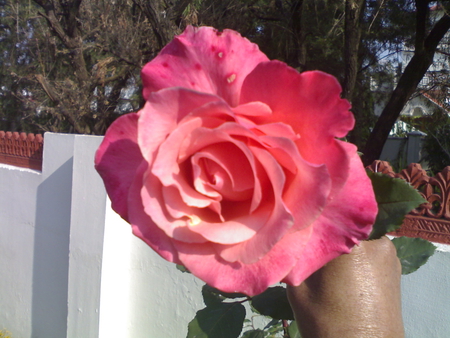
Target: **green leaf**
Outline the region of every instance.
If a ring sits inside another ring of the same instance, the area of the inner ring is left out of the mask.
[[[265,334],[263,330],[257,329],[258,330],[253,330],[247,331],[243,334],[241,338],[264,338],[265,336]]]
[[[269,316],[275,319],[279,319],[294,320],[293,313],[288,300],[285,287],[278,286],[276,287],[272,287],[268,289],[259,295],[252,298],[252,305],[257,311],[263,315]]]
[[[277,324],[265,329],[266,331],[270,336],[271,337],[279,333],[284,331],[283,324],[281,320],[279,320]]]
[[[187,338],[237,338],[242,330],[245,317],[245,309],[243,305],[239,303],[215,303],[210,306],[198,311],[195,318],[189,323]]]
[[[205,284],[204,288],[209,292],[217,294],[223,296],[223,297],[232,299],[239,298],[247,298],[247,295],[240,293],[230,293],[224,292],[220,290]]]
[[[296,321],[292,321],[288,328],[288,331],[290,338],[301,338],[300,331],[299,333]]]
[[[264,328],[265,329],[267,329],[271,327],[279,324],[280,323],[280,319],[272,319],[269,323],[268,322]]]
[[[176,267],[178,270],[184,273],[190,273],[190,271],[185,267],[183,265],[177,264]]]
[[[372,232],[368,240],[377,239],[389,232],[397,230],[401,225],[406,214],[421,204],[426,202],[421,196],[418,191],[405,181],[401,179],[393,178],[379,173],[375,173],[368,171],[368,175],[372,182],[373,187],[379,210],[376,219]]]
[[[408,274],[413,272],[426,263],[429,258],[434,254],[436,248],[433,244],[426,240],[419,238],[400,237],[398,238],[394,238],[392,241],[395,246],[397,250],[397,256],[399,257],[402,267],[402,274]]]
[[[202,287],[202,294],[204,302],[206,306],[211,306],[217,303],[219,303],[226,299],[217,292],[215,292],[215,289],[206,284]]]

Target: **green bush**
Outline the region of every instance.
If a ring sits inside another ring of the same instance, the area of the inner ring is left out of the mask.
[[[423,159],[427,162],[431,171],[435,174],[443,170],[446,166],[450,166],[450,119],[445,124],[437,126],[435,128],[427,130],[427,135],[424,140],[423,149],[426,154]]]

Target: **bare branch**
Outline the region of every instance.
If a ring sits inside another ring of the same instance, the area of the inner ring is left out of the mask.
[[[42,87],[50,99],[57,104],[61,101],[60,100],[59,96],[55,91],[53,87],[52,87],[44,76],[40,74],[36,74],[35,77],[36,79]]]

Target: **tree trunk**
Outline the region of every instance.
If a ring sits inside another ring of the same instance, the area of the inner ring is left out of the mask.
[[[292,46],[289,53],[288,60],[288,64],[300,71],[300,72],[305,70],[306,56],[306,50],[304,45],[305,39],[305,31],[303,27],[303,9],[304,7],[303,0],[299,0],[292,3],[290,14],[291,16],[290,24],[291,22],[291,30]]]
[[[360,64],[359,61],[359,49],[361,38],[361,20],[364,12],[365,0],[345,0],[345,14],[344,37],[344,76],[342,97],[348,99],[351,103]],[[355,144],[360,144],[361,134],[361,129],[357,125],[349,136],[349,141]],[[353,112],[357,122],[362,120],[361,113],[354,107]]]
[[[345,0],[345,21],[344,44],[345,79],[344,79],[342,96],[350,101],[351,101],[356,81],[359,65],[358,55],[361,36],[361,18],[363,13],[363,9],[365,4],[365,0]]]
[[[415,52],[400,78],[398,83],[387,104],[383,110],[373,130],[370,135],[365,147],[362,158],[365,165],[371,164],[374,160],[379,159],[384,145],[389,135],[390,131],[398,118],[403,108],[412,94],[413,94],[421,80],[432,63],[437,46],[441,40],[450,28],[450,17],[445,14],[435,25],[425,39],[426,20],[428,12],[428,5],[429,1],[416,0],[416,33]]]

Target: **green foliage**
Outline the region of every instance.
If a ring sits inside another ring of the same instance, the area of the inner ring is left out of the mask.
[[[202,289],[203,294],[208,293],[209,293],[222,296],[222,297],[231,299],[242,298],[246,298],[248,297],[244,294],[240,293],[230,293],[224,292],[208,285],[206,284],[205,284]]]
[[[251,330],[247,331],[243,334],[241,338],[265,338],[266,336],[264,331],[259,329],[255,329],[257,330]]]
[[[178,270],[184,273],[190,273],[188,269],[185,269],[187,268],[182,265],[178,264],[177,263],[176,267]]]
[[[450,117],[446,114],[448,112],[431,105],[427,108],[433,113],[423,116],[402,117],[401,120],[407,123],[416,129],[428,134],[423,139],[422,148],[424,155],[421,160],[426,162],[426,164],[431,171],[431,172],[435,174],[443,170],[445,167],[450,165]],[[446,91],[439,90],[440,95],[436,99],[440,101],[442,100],[446,100]]]
[[[216,289],[209,286],[210,285],[205,284],[202,288],[202,292],[203,300],[206,306],[212,306],[218,303],[220,303],[226,298],[219,293],[221,292],[216,292]]]
[[[219,333],[228,338],[238,337],[242,330],[243,332],[241,338],[257,337],[268,338],[284,337],[291,338],[283,324],[288,320],[293,319],[293,314],[287,299],[285,287],[273,287],[261,294],[252,298],[240,293],[229,293],[223,292],[206,284],[202,288],[202,295],[206,307],[197,312],[196,316],[189,324],[187,338],[196,337],[212,338],[221,337]],[[252,311],[257,313],[257,317],[273,318],[262,328],[256,328],[252,321],[245,319],[246,310],[241,303],[250,302]],[[225,327],[230,320],[233,320],[233,324],[226,328]]]
[[[273,320],[267,324],[264,328],[263,332],[264,332],[266,336],[264,337],[269,338],[281,337],[280,336],[281,334],[283,337],[287,337],[286,336],[290,338],[287,334],[283,334],[286,332],[284,327],[283,326],[283,321],[281,320]]]
[[[290,325],[289,326],[288,331],[291,338],[301,338],[300,332],[299,332],[297,324],[295,321],[292,321]]]
[[[420,238],[416,238],[400,237],[398,238],[394,238],[392,241],[396,248],[397,252],[397,256],[399,257],[402,267],[402,274],[409,274],[415,271],[424,264],[426,263],[430,256],[434,254],[436,247],[432,243]]]
[[[164,41],[180,31],[188,24],[213,26],[219,29],[233,28],[255,43],[272,59],[280,59],[300,71],[318,69],[331,73],[341,81],[345,78],[344,53],[345,17],[344,2],[339,0],[314,1],[229,0],[152,1],[150,7],[145,0],[125,1],[98,0],[75,2],[73,8],[61,0],[49,2],[54,7],[57,22],[63,28],[58,32],[51,28],[44,9],[33,1],[11,2],[0,0],[0,11],[3,31],[0,35],[0,58],[2,85],[0,92],[0,129],[37,132],[44,130],[67,132],[102,133],[115,118],[126,111],[138,109],[141,104],[138,75],[141,66],[157,54],[161,47],[158,34],[167,33]],[[372,80],[384,86],[393,82],[396,66],[389,60],[380,61],[387,51],[398,50],[415,35],[414,8],[408,0],[385,3],[374,0],[367,0],[362,18],[358,76],[352,102],[356,120],[356,127],[349,139],[361,147],[364,143],[374,122],[373,107],[378,95],[371,87]],[[129,97],[124,97],[122,89],[133,87],[136,91]],[[78,45],[74,46],[68,41],[73,37],[80,37]],[[79,64],[74,55],[82,54],[83,61]]]
[[[376,220],[371,233],[369,239],[378,239],[387,233],[398,229],[402,223],[405,215],[421,204],[426,202],[417,191],[413,187],[403,180],[389,177],[380,173],[376,173],[368,172],[369,178],[371,179],[379,209]]]
[[[284,326],[284,321],[274,319],[267,323],[263,329],[255,329],[252,322],[251,326],[249,331],[244,328],[244,332],[240,338],[256,337],[269,338],[278,338],[282,337],[287,338],[291,338],[289,334],[286,330]]]
[[[204,302],[207,303],[207,307],[198,311],[194,319],[188,324],[188,333],[187,338],[237,338],[242,330],[246,312],[244,306],[238,302],[228,303],[222,302],[216,299],[213,302],[211,297]]]
[[[294,316],[287,297],[286,288],[278,286],[269,288],[265,291],[259,295],[252,297],[252,306],[261,314],[276,319],[294,320]]]
[[[423,159],[427,162],[430,169],[435,174],[443,170],[446,166],[450,166],[450,117],[446,124],[436,125],[428,130],[427,131],[427,135],[424,140],[423,149],[426,154]]]
[[[150,47],[153,36],[142,15],[133,12],[133,5],[126,0],[108,1],[104,0],[86,1],[74,1],[69,7],[64,0],[46,1],[8,1],[0,0],[0,15],[2,19],[0,38],[0,75],[2,79],[0,90],[0,129],[15,131],[37,132],[48,131],[101,134],[119,114],[138,109],[141,98],[131,93],[139,87],[138,75]]]
[[[28,78],[22,76],[18,76],[18,68],[28,68],[32,62],[36,50],[30,42],[30,37],[38,38],[38,32],[33,33],[35,23],[34,19],[27,22],[26,16],[35,14],[35,7],[27,1],[19,5],[18,2],[0,0],[0,15],[1,19],[0,28],[0,76],[1,80],[0,93],[0,130],[14,130],[34,131],[26,128],[27,123],[23,119],[22,112],[24,105],[17,97],[22,97],[28,101],[30,98],[26,89],[32,90],[33,85]]]

